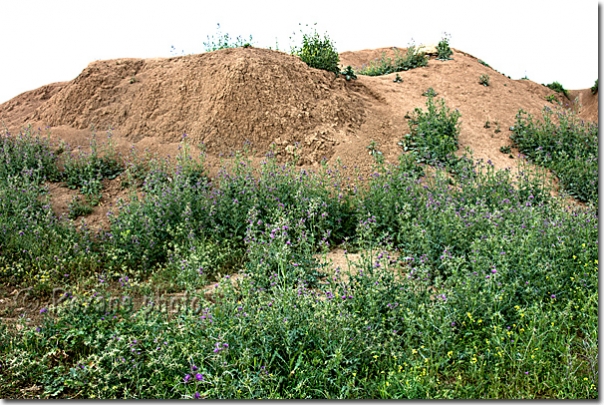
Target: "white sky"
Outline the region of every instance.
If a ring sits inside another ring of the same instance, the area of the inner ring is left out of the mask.
[[[300,30],[299,24],[315,24],[320,34],[327,32],[339,52],[391,46],[406,47],[413,38],[418,43],[437,43],[444,32],[451,33],[451,45],[487,62],[495,69],[515,79],[525,76],[538,83],[560,82],[566,89],[579,89],[591,87],[598,76],[598,23],[599,3],[594,0],[557,1],[549,0],[507,0],[503,2],[438,0],[361,1],[305,0],[299,2],[255,1],[235,1],[153,0],[143,1],[109,0],[0,0],[0,104],[22,93],[49,83],[74,79],[91,61],[124,57],[170,57],[172,45],[186,54],[203,52],[207,36],[216,33],[216,24],[220,22],[222,32],[247,37],[252,34],[256,47],[274,47],[277,38],[280,50],[289,51],[291,34]]]

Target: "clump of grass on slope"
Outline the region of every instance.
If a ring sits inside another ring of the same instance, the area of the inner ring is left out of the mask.
[[[534,162],[553,171],[559,179],[564,189],[571,195],[583,202],[591,202],[597,205],[598,201],[598,124],[582,121],[571,111],[560,109],[553,110],[546,106],[543,111],[543,119],[539,121],[534,121],[531,115],[522,110],[518,112],[511,139],[516,144],[520,151],[529,157]]]
[[[123,164],[116,152],[111,141],[111,134],[109,131],[108,136],[108,142],[102,145],[102,149],[100,151],[97,142],[95,133],[93,133],[90,143],[90,153],[80,152],[74,155],[71,150],[64,151],[64,157],[62,177],[65,181],[68,187],[72,189],[78,189],[92,201],[92,205],[97,205],[101,197],[102,186],[101,181],[106,178],[113,179],[119,175],[124,169]]]
[[[370,76],[378,76],[398,72],[405,71],[416,68],[427,66],[428,60],[424,53],[418,52],[414,45],[410,45],[405,55],[401,55],[399,51],[395,49],[395,58],[390,58],[383,55],[379,61],[373,61],[367,66],[361,69],[358,74]]]

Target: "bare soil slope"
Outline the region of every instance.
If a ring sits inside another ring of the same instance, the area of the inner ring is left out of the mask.
[[[476,57],[455,49],[450,61],[430,60],[428,66],[400,73],[403,83],[393,83],[394,74],[377,77],[360,76],[351,82],[327,72],[310,68],[296,57],[281,52],[254,48],[237,48],[196,55],[156,59],[120,59],[93,62],[73,81],[51,84],[22,94],[0,106],[0,121],[14,131],[27,124],[43,128],[50,127],[51,138],[64,140],[74,146],[88,144],[91,126],[103,131],[112,126],[114,142],[123,153],[133,146],[163,155],[175,154],[184,132],[194,145],[205,144],[210,174],[214,173],[222,157],[242,148],[248,142],[256,152],[257,160],[273,146],[281,157],[290,158],[294,152],[300,156],[299,165],[313,167],[324,159],[332,163],[338,158],[346,165],[365,175],[371,173],[373,161],[366,148],[374,140],[387,160],[394,163],[401,150],[397,143],[409,130],[405,115],[418,107],[425,110],[427,98],[422,94],[431,86],[451,110],[458,109],[461,114],[460,155],[465,147],[471,148],[475,158],[492,161],[497,168],[516,167],[518,159],[512,159],[498,150],[509,143],[509,131],[520,108],[540,118],[543,106],[554,106],[544,99],[554,91],[529,80],[513,80],[478,62]],[[406,48],[393,47],[341,53],[341,67],[351,65],[357,70],[384,55],[391,57],[397,52],[406,53]],[[587,90],[570,91],[572,99],[577,98],[582,119],[598,122],[598,97]],[[489,87],[479,84],[481,74],[490,75]],[[560,101],[571,104],[563,95],[557,95]]]

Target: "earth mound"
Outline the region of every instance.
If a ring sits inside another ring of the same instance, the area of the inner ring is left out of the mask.
[[[286,145],[301,144],[308,157],[318,150],[329,159],[337,135],[348,136],[355,133],[365,121],[366,109],[357,92],[362,86],[347,86],[343,79],[337,79],[332,73],[310,68],[297,57],[266,49],[240,48],[166,59],[121,59],[92,62],[78,77],[68,84],[47,103],[39,107],[31,116],[31,120],[44,122],[52,127],[65,125],[78,129],[115,127],[122,136],[134,142],[149,136],[163,143],[179,142],[185,132],[193,142],[203,142],[209,152],[225,152],[242,148],[247,140],[258,150],[267,150],[270,144],[276,141]]]
[[[492,161],[496,168],[517,167],[518,161],[499,151],[501,147],[511,145],[508,128],[514,124],[516,114],[520,108],[539,119],[543,108],[555,106],[547,99],[553,96],[564,105],[577,109],[582,119],[598,122],[598,97],[588,90],[571,90],[568,98],[530,80],[513,80],[480,62],[476,57],[453,48],[452,60],[438,61],[432,55],[427,66],[398,73],[402,81],[394,81],[395,74],[373,77],[358,75],[358,79],[347,82],[343,77],[309,67],[298,58],[281,52],[255,48],[235,48],[196,55],[151,59],[119,59],[93,62],[73,81],[51,84],[22,94],[0,106],[0,121],[14,131],[29,123],[35,127],[50,127],[51,137],[85,147],[92,127],[100,131],[112,126],[114,140],[119,150],[126,151],[133,145],[161,155],[174,154],[185,132],[194,147],[204,143],[207,154],[206,162],[211,174],[219,166],[221,158],[242,149],[247,142],[260,158],[273,147],[276,154],[285,158],[297,155],[301,166],[315,166],[324,159],[331,163],[338,159],[364,176],[372,172],[374,159],[366,149],[372,141],[387,161],[395,162],[402,149],[396,144],[409,130],[406,116],[416,108],[426,109],[426,91],[431,87],[452,111],[456,109],[461,113],[460,154],[469,146],[475,158]],[[407,48],[388,47],[340,53],[341,67],[352,65],[357,71],[373,61],[407,52]],[[489,75],[489,86],[481,85],[480,75]]]

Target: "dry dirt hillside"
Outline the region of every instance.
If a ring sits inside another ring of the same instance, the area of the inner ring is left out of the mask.
[[[399,73],[403,83],[393,83],[394,74],[377,77],[360,76],[350,83],[330,73],[310,68],[296,57],[281,52],[254,48],[237,48],[196,55],[156,59],[120,59],[93,62],[73,81],[51,84],[22,94],[0,106],[0,121],[14,132],[26,124],[50,129],[51,137],[64,139],[73,145],[87,146],[93,125],[99,132],[113,127],[113,138],[122,152],[134,146],[164,155],[175,153],[184,132],[194,145],[204,142],[211,171],[215,170],[222,157],[250,143],[259,158],[274,144],[278,153],[287,158],[297,147],[301,165],[314,167],[323,159],[333,162],[338,157],[345,164],[369,173],[373,161],[366,148],[374,140],[388,161],[394,161],[401,150],[397,143],[409,129],[404,115],[418,107],[425,109],[426,97],[422,94],[431,86],[451,109],[458,109],[461,114],[460,151],[470,146],[475,157],[490,160],[499,168],[514,166],[517,161],[498,151],[500,147],[509,144],[509,129],[519,108],[539,117],[543,106],[553,106],[544,98],[554,91],[529,80],[513,80],[480,63],[477,58],[456,49],[450,61],[430,60],[428,66]],[[341,53],[341,65],[359,68],[384,54],[392,57],[397,47]],[[580,113],[585,120],[598,121],[598,99],[588,90],[571,91],[571,99],[578,98]],[[486,87],[478,83],[481,74],[490,75],[490,86]],[[572,106],[573,102],[558,94],[559,100]]]

